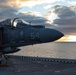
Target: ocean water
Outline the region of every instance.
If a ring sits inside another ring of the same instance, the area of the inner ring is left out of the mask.
[[[38,44],[32,46],[32,45],[21,47],[19,48],[22,50],[16,53],[13,54],[15,55],[28,56],[32,56],[41,57],[45,57],[58,58],[72,59],[76,59],[76,43],[74,42],[75,43],[70,42],[66,43],[62,43],[52,42],[52,43]]]

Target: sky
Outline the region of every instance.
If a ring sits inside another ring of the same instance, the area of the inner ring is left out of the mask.
[[[32,25],[44,25],[46,27],[55,29],[61,31],[65,36],[58,40],[57,42],[76,42],[76,0],[0,0],[0,21],[5,20],[3,19],[14,18],[18,17],[27,21],[27,22],[31,22]]]

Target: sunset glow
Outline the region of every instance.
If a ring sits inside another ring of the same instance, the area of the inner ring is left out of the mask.
[[[67,39],[68,42],[76,42],[76,36],[72,36],[70,35]]]
[[[55,42],[76,42],[76,36],[72,35],[68,36],[65,36]]]
[[[52,14],[49,13],[45,15],[46,18],[50,21],[51,21],[52,24],[53,22],[56,18],[58,18],[56,14],[52,12],[50,13]]]

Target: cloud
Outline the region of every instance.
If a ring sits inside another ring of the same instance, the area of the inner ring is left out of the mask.
[[[40,13],[35,12],[37,13],[33,12],[30,12],[26,13],[19,13],[17,16],[22,19],[30,23],[30,21],[32,25],[41,25],[46,26],[50,26],[52,25],[48,23],[49,21],[45,18],[42,16],[38,14]]]
[[[9,18],[15,17],[18,10],[17,6],[15,6],[15,3],[14,5],[13,0],[8,1],[10,0],[0,0],[0,20],[6,19]]]
[[[28,5],[27,2],[30,3],[34,1],[35,3],[39,4],[41,2],[41,0],[37,0],[37,2],[36,2],[36,0],[28,0],[28,1],[27,0],[15,0],[13,1],[13,0],[10,0],[10,1],[9,0],[0,0],[0,20],[3,20],[8,18],[15,18],[15,17],[18,17],[23,19],[26,20],[27,22],[31,22],[31,24],[33,24],[36,25],[37,24],[38,25],[39,24],[39,25],[43,25],[46,26],[47,25],[47,26],[51,24],[48,23],[48,20],[45,18],[38,12],[17,13],[19,9],[21,8],[21,5],[19,5],[21,1],[22,3],[25,3],[25,5]],[[44,3],[43,0],[42,0],[42,3]],[[38,1],[39,3],[37,3]],[[46,1],[46,0],[45,1]],[[33,3],[32,3],[33,4]],[[30,4],[31,5],[31,4]]]
[[[60,26],[76,26],[76,11],[74,10],[76,7],[76,6],[72,6],[68,7],[64,6],[62,7],[60,7],[54,10],[54,13],[56,13],[58,17],[58,19],[55,19],[53,22],[53,24],[56,24]]]
[[[10,18],[18,16],[17,13],[21,7],[22,9],[23,6],[28,7],[32,7],[36,5],[43,4],[45,4],[46,2],[46,4],[55,2],[56,1],[61,1],[59,0],[53,0],[55,1],[51,0],[53,1],[49,0],[47,1],[45,0],[0,0],[0,20],[3,19]]]
[[[57,5],[53,6],[53,10],[50,11],[46,14],[48,18],[49,16],[51,16],[51,15],[53,13],[53,14],[57,14],[53,16],[55,19],[53,20],[53,23],[52,23],[54,27],[53,27],[54,29],[58,30],[66,35],[76,35],[76,6],[57,6]],[[51,21],[52,17],[50,18]],[[56,17],[56,18],[55,18]]]
[[[46,4],[53,3],[59,1],[64,1],[62,0],[47,0],[49,1],[45,0],[0,0],[0,5],[3,6],[1,5],[6,6],[8,6],[6,5],[17,8],[26,7],[26,6],[31,8],[32,7],[36,5],[42,4]]]
[[[69,5],[70,3],[71,7],[72,5],[76,5],[76,1],[74,0],[75,1],[70,0],[72,1],[67,1]]]
[[[0,20],[3,19],[14,17],[18,16],[17,13],[21,7],[25,6],[26,7],[32,7],[36,5],[43,4],[47,4],[52,3],[58,1],[62,1],[60,0],[47,0],[49,1],[45,0],[9,0],[11,1],[7,0],[0,0]],[[59,6],[54,6],[57,7]]]
[[[46,4],[53,3],[57,1],[64,1],[62,0],[47,0],[49,1],[45,0],[16,0],[17,2],[17,6],[19,4],[21,7],[26,6],[31,8],[32,7],[36,5],[42,4]]]
[[[53,29],[55,29],[61,32],[65,35],[76,35],[76,27],[68,26],[70,27],[66,26],[68,27],[53,27]]]
[[[60,6],[60,4],[57,4],[52,7],[54,8],[59,8]]]
[[[75,18],[72,18],[68,19],[58,19],[54,20],[54,24],[60,25],[61,27],[61,25],[64,26],[76,26],[76,18],[74,19]],[[75,17],[76,17],[76,16],[75,15]]]
[[[18,8],[19,6],[17,2],[19,0],[13,0],[15,1],[11,0],[10,1],[8,0],[0,0],[0,7],[1,5],[0,9],[2,7],[8,6]]]
[[[54,25],[58,25],[57,26],[53,28],[56,29],[60,31],[66,35],[76,35],[76,6],[67,6],[69,7],[65,6],[61,6],[57,8],[52,12],[56,14],[57,14],[58,18],[56,18],[53,22]]]
[[[48,9],[52,7],[52,5],[48,5],[44,6],[44,9]]]
[[[66,18],[75,16],[75,11],[74,11],[69,7],[64,6],[62,7],[61,7],[57,9],[54,11],[58,16],[60,18]]]
[[[49,4],[45,6],[44,5],[44,9],[46,9],[57,8],[61,6],[59,4],[53,5]]]
[[[56,13],[52,12],[54,11],[49,11],[48,13],[43,16],[48,19],[51,23],[53,23],[53,19],[54,21],[57,17],[58,18]]]

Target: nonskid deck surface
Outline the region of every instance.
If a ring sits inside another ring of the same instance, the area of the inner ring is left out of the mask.
[[[46,58],[34,57],[20,56],[13,56],[10,55],[6,57],[9,58],[7,65],[8,66],[4,66],[0,67],[0,75],[76,75],[76,60],[70,59],[64,59],[50,58]]]

